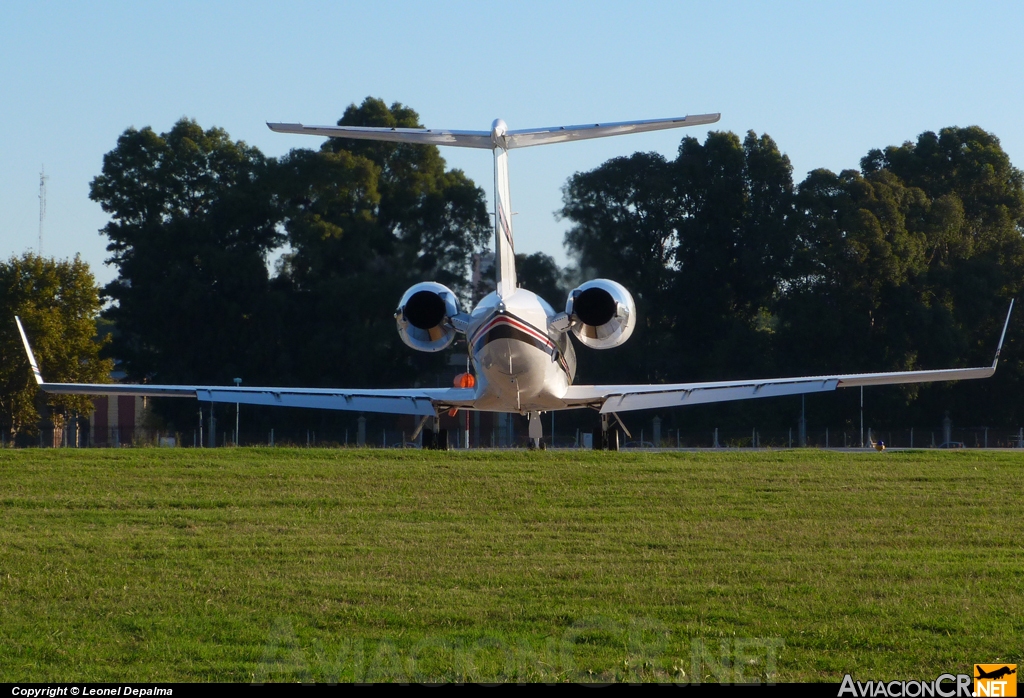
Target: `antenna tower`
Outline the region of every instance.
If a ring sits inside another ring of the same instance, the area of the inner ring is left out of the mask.
[[[46,182],[49,178],[45,173],[45,166],[42,166],[40,174],[39,187],[39,221],[38,244],[37,254],[41,257],[43,253],[43,242],[44,222],[46,211]]]

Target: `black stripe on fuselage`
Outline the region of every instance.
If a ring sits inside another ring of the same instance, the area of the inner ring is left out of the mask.
[[[501,339],[510,339],[526,343],[548,353],[568,375],[569,370],[565,360],[556,344],[548,338],[542,339],[516,326],[521,325],[530,329],[539,334],[544,334],[527,323],[514,316],[503,314],[487,321],[484,325],[490,327],[485,331],[477,334],[472,341],[472,345],[474,354],[478,353],[490,342]]]

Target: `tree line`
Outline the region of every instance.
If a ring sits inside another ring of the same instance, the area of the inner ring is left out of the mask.
[[[790,162],[768,135],[711,132],[704,141],[684,137],[674,160],[650,152],[617,158],[568,179],[559,215],[570,225],[564,243],[572,261],[566,269],[541,253],[518,257],[520,282],[559,307],[575,282],[599,276],[621,281],[634,295],[640,316],[636,333],[623,347],[601,352],[580,350],[580,382],[665,382],[982,365],[990,363],[1007,305],[1024,283],[1024,179],[992,135],[975,126],[922,133],[915,141],[868,152],[857,170],[815,170],[795,184]],[[492,227],[484,191],[429,146],[328,139],[319,149],[297,149],[275,159],[223,132],[183,118],[165,133],[129,128],[106,156],[89,194],[111,218],[102,230],[119,276],[101,290],[112,331],[102,355],[117,359],[130,379],[150,382],[227,384],[241,376],[245,384],[370,387],[433,385],[442,381],[447,357],[413,352],[401,345],[391,316],[403,291],[418,280],[440,280],[470,304],[487,289],[472,285],[472,266],[489,248]],[[1015,398],[1024,369],[1016,351],[1024,325],[1017,314],[996,380],[872,390],[875,424],[935,423],[947,409],[961,422],[1016,427],[1024,418]],[[701,427],[723,419],[756,420],[767,427],[792,423],[792,400],[781,410],[776,400],[682,409],[670,417],[678,425]],[[347,109],[338,124],[419,128],[419,115],[407,106],[369,98]],[[837,425],[852,418],[848,396],[815,396],[819,413]],[[168,399],[156,409],[169,426],[192,425],[196,405]],[[0,402],[6,429],[18,430],[7,403]],[[100,374],[110,367],[89,358]],[[0,350],[11,346],[3,329]],[[100,309],[98,296],[85,315]]]

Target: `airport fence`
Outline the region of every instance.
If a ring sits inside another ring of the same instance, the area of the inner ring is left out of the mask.
[[[802,439],[798,429],[761,430],[755,429],[717,429],[705,431],[634,429],[629,436],[620,433],[620,449],[781,449],[805,447],[834,449],[872,447],[882,442],[886,448],[1024,448],[1024,429],[994,429],[986,427],[935,429],[920,428],[886,429],[865,428],[863,435],[859,429],[841,428],[808,430]],[[61,433],[41,431],[38,437],[11,443],[0,441],[0,446],[92,448],[278,446],[332,448],[356,447],[387,448],[422,448],[423,434],[413,437],[411,430],[385,429],[367,429],[362,436],[353,429],[323,431],[312,429],[270,430],[258,433],[243,431],[240,436],[231,431],[218,431],[212,444],[208,434],[196,430],[181,432],[136,427],[128,428],[65,430]],[[530,440],[525,430],[494,429],[476,431],[452,430],[447,433],[449,448],[466,448],[468,435],[470,448],[529,448]],[[563,449],[592,448],[593,432],[573,430],[566,433],[546,433],[543,438],[544,447]]]

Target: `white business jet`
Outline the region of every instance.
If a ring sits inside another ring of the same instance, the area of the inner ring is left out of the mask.
[[[591,279],[571,291],[561,313],[537,295],[517,286],[508,171],[508,150],[524,147],[714,123],[720,119],[719,113],[676,118],[509,131],[504,121],[496,120],[489,131],[468,131],[269,123],[275,132],[344,138],[485,149],[493,152],[495,185],[495,254],[496,288],[467,313],[461,307],[456,294],[439,282],[416,283],[400,299],[395,315],[400,338],[416,351],[437,352],[449,347],[459,333],[467,336],[473,379],[463,381],[472,387],[363,390],[364,389],[48,383],[43,379],[19,320],[19,327],[37,383],[47,393],[196,398],[200,401],[419,415],[421,429],[432,418],[434,434],[444,411],[467,410],[517,413],[530,416],[530,437],[536,445],[541,437],[540,412],[591,407],[601,414],[601,430],[594,447],[617,448],[618,436],[614,421],[625,430],[617,412],[832,391],[850,387],[988,378],[994,374],[1009,320],[1008,314],[991,367],[653,385],[574,385],[575,355],[569,332],[588,348],[605,349],[621,345],[630,338],[637,321],[634,301],[627,289],[613,280]]]

